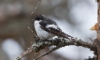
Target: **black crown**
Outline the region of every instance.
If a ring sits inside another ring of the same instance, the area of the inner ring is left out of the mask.
[[[45,18],[45,16],[43,15],[39,15],[34,19],[37,20],[44,20]]]

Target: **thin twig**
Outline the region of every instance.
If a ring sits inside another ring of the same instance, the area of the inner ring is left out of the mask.
[[[40,37],[35,34],[33,30],[29,27],[27,28],[32,32],[35,37],[34,38],[40,39]]]
[[[34,34],[33,30],[31,29],[30,28],[30,27],[27,28]]]
[[[33,33],[35,37],[38,37],[33,31],[30,27],[27,28]]]
[[[41,0],[39,0],[37,5],[31,14],[32,14],[36,11],[40,4]]]
[[[56,50],[60,48],[58,47],[56,47],[52,49],[41,55],[34,59],[32,60],[36,60],[46,55],[47,55]]]
[[[89,37],[90,41],[94,44],[92,45],[95,45],[95,42],[90,38]]]
[[[20,59],[27,55],[33,51],[33,48],[28,48],[27,51],[24,52],[19,55],[15,60],[22,60]]]
[[[38,52],[35,52],[33,58],[33,60],[34,60]]]

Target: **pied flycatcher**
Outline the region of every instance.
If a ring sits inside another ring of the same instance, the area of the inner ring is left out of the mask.
[[[58,26],[56,22],[48,18],[47,18],[43,15],[38,15],[34,20],[34,24],[35,30],[37,34],[40,39],[49,39],[55,36],[58,36],[66,38],[71,37],[63,32],[62,31]]]

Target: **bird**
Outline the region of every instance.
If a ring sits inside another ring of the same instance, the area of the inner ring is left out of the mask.
[[[40,16],[39,14],[36,18],[35,16],[34,23],[34,27],[38,37],[41,39],[51,39],[55,36],[66,38],[70,37],[72,37],[62,31],[59,27],[56,22],[51,19],[48,18],[42,14]]]

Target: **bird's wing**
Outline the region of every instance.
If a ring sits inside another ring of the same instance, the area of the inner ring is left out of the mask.
[[[68,37],[67,34],[66,34],[63,32],[62,31],[58,26],[59,25],[55,24],[57,23],[51,20],[49,20],[49,23],[47,20],[45,21],[40,22],[41,28],[46,31],[48,32],[56,35],[59,36],[66,38]]]

